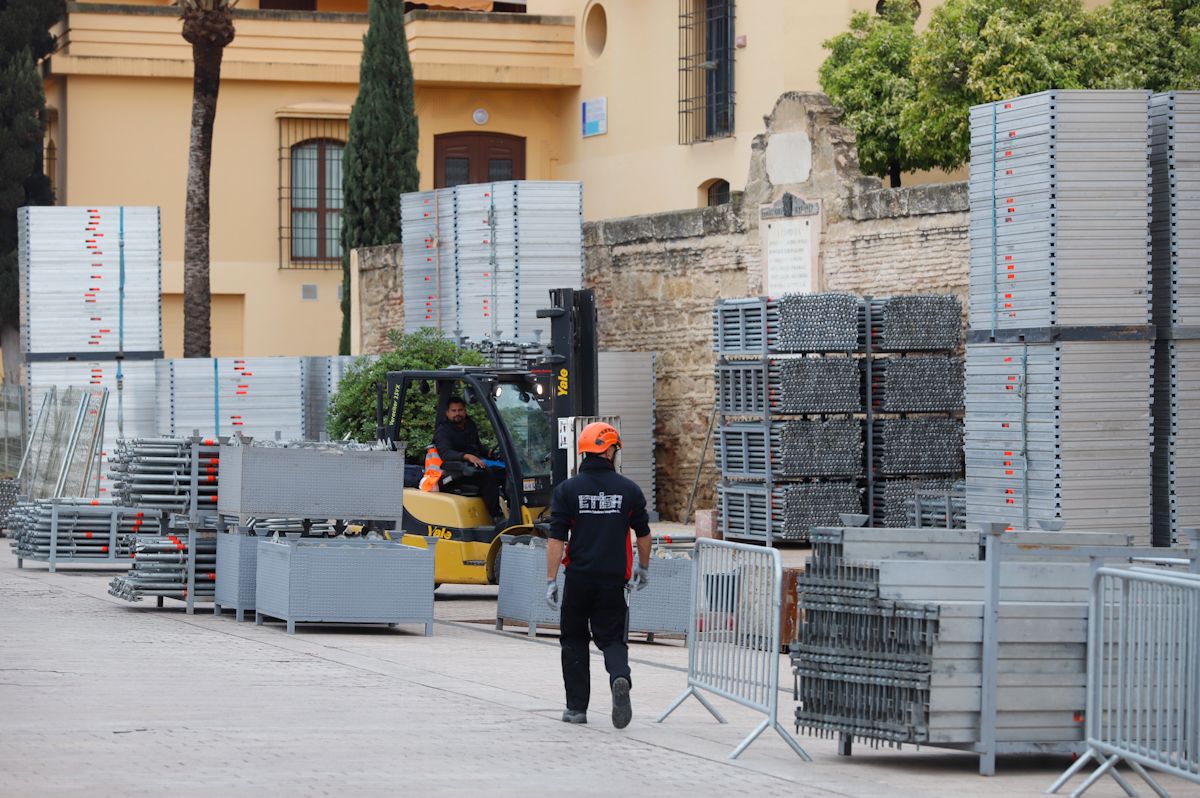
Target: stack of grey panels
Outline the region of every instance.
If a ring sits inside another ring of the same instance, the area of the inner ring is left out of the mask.
[[[549,340],[549,319],[537,319],[536,312],[548,306],[549,292],[555,288],[581,286],[583,269],[582,226],[582,187],[578,181],[529,181],[515,182],[517,218],[516,235],[517,289],[514,293],[516,328],[524,340]]]
[[[186,436],[197,430],[204,436],[227,435],[237,432],[257,438],[291,440],[303,439],[305,432],[305,359],[297,357],[173,359],[157,362],[159,404],[157,417],[158,433],[165,436]]]
[[[903,743],[958,746],[979,742],[982,680],[983,580],[979,533],[965,530],[837,528],[813,531],[814,554],[797,584],[802,621],[791,650],[798,698],[796,724],[822,736],[839,732],[875,745]],[[1083,728],[1076,718],[1085,706],[1088,563],[1007,563],[1001,565],[1000,580],[997,741],[1020,744],[1082,741]]]
[[[473,343],[473,348],[481,354],[489,364],[497,368],[529,370],[537,363],[551,354],[548,345],[534,342],[505,341],[490,339]]]
[[[966,438],[967,514],[969,523],[1004,522],[1020,528],[1061,522],[1071,529],[1107,530],[1133,534],[1140,544],[1149,542],[1151,513],[1150,472],[1152,343],[1144,341],[1070,341],[1041,344],[980,343],[968,345]]]
[[[304,440],[323,441],[329,439],[327,428],[328,413],[332,399],[338,389],[342,379],[359,358],[352,356],[312,356],[304,359],[305,391],[305,423]]]
[[[488,339],[527,342],[548,339],[549,321],[536,318],[537,311],[548,306],[549,290],[562,287],[577,288],[582,285],[582,184],[571,181],[500,181],[404,195],[402,202],[402,225],[404,242],[405,327],[410,332],[431,325],[447,335],[479,341]]]
[[[403,241],[403,281],[406,330],[412,332],[423,327],[432,327],[451,332],[457,322],[457,281],[454,252],[456,211],[454,189],[440,189],[435,191],[417,192],[402,195],[401,205]]]
[[[1150,164],[1152,176],[1152,213],[1151,224],[1154,285],[1154,322],[1159,328],[1178,327],[1200,328],[1200,91],[1155,94],[1150,101]],[[1194,330],[1187,337],[1199,337]]]
[[[18,212],[18,253],[20,313],[20,342],[23,353],[37,357],[68,356],[97,357],[103,354],[162,352],[159,212],[157,207],[77,207],[49,206],[21,208]]]
[[[716,366],[717,410],[729,415],[793,414],[854,413],[862,411],[861,369],[859,360],[849,357],[774,356],[764,360],[724,361]]]
[[[457,211],[456,234],[456,256],[458,283],[459,322],[462,335],[476,339],[485,337],[509,339],[517,336],[514,298],[517,290],[516,211],[516,193],[514,183],[463,184],[455,188]]]
[[[1151,149],[1150,160],[1153,177],[1153,199],[1151,231],[1154,278],[1154,321],[1158,328],[1155,356],[1154,544],[1167,545],[1180,538],[1181,528],[1200,525],[1200,411],[1194,398],[1200,383],[1200,92],[1171,92],[1152,96],[1150,104]]]
[[[656,359],[654,353],[621,351],[600,351],[598,362],[599,385],[598,394],[599,406],[605,416],[620,417],[622,445],[619,457],[620,471],[641,486],[654,521],[656,502],[656,420],[655,375]]]
[[[977,330],[1009,330],[1057,326],[1146,325],[1149,319],[1149,283],[1147,120],[1147,91],[1067,91],[1055,90],[973,107],[970,114],[970,326]]]
[[[1156,341],[1153,465],[1153,543],[1164,546],[1183,540],[1182,529],[1200,525],[1200,339],[1172,339]]]
[[[914,491],[913,495],[905,500],[905,525],[909,527],[918,527],[966,528],[966,518],[965,481],[956,481],[947,488],[943,487],[936,488],[924,487]]]

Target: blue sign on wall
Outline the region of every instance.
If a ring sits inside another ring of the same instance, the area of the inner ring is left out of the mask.
[[[607,134],[607,97],[582,101],[582,136],[586,137]]]

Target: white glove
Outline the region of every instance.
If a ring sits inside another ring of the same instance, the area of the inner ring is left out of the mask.
[[[557,580],[548,580],[545,595],[545,599],[548,606],[553,610],[558,611],[560,606],[559,590]]]
[[[639,591],[648,586],[650,580],[649,569],[648,565],[644,566],[639,563],[635,563],[632,578],[632,583],[635,590]]]

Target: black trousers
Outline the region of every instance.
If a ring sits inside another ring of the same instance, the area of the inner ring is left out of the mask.
[[[583,711],[588,709],[590,692],[589,633],[602,653],[610,684],[618,677],[631,678],[628,660],[627,629],[628,607],[626,603],[623,583],[609,584],[592,582],[584,578],[574,577],[568,572],[566,576],[560,610],[560,633],[561,659],[567,710]]]

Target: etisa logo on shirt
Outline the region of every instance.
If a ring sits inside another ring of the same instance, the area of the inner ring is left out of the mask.
[[[583,494],[578,496],[579,512],[597,514],[618,513],[621,509],[624,496],[620,494],[610,495],[602,492],[598,494]]]

